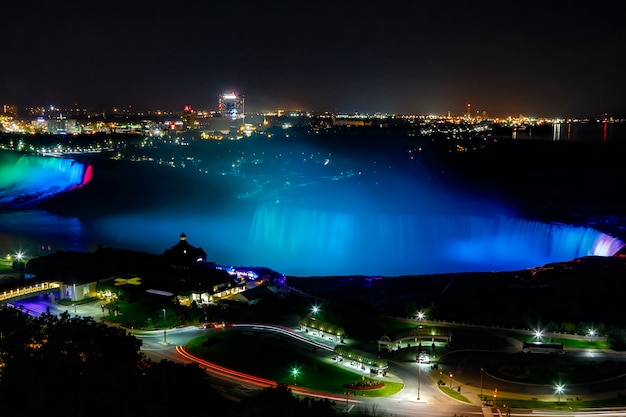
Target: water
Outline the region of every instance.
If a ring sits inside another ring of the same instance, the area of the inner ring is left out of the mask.
[[[566,122],[551,124],[539,127],[534,127],[524,130],[513,130],[511,138],[519,140],[530,139],[542,140],[565,141],[595,143],[607,143],[626,142],[626,123],[602,122],[591,121],[583,123],[579,122]]]
[[[25,251],[30,256],[51,253],[57,250],[94,251],[98,245],[159,253],[176,244],[180,233],[185,232],[190,244],[203,248],[212,262],[238,266],[264,266],[288,275],[380,275],[391,276],[437,273],[517,270],[589,255],[609,256],[621,249],[622,242],[589,227],[546,223],[520,218],[504,203],[474,192],[470,193],[432,179],[432,174],[422,167],[399,162],[396,155],[387,159],[371,149],[340,151],[320,143],[252,143],[204,143],[193,149],[176,148],[176,152],[192,152],[196,159],[177,155],[187,166],[174,168],[153,164],[145,165],[124,161],[114,164],[93,161],[93,181],[80,189],[62,194],[54,206],[61,215],[39,209],[0,212],[0,248],[4,251]],[[41,176],[41,169],[31,167],[33,177]]]

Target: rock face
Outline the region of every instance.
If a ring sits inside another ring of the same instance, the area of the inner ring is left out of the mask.
[[[339,277],[287,277],[288,284],[334,304],[340,304],[353,311],[365,311],[371,319],[381,314],[404,317],[413,316],[419,309],[429,309],[432,319],[468,323],[528,328],[553,323],[560,327],[563,323],[626,326],[626,317],[615,313],[626,291],[626,256],[608,257],[587,257],[525,270],[487,273],[468,273],[391,277],[369,277],[361,276]]]

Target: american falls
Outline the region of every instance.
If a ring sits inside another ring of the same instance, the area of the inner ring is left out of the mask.
[[[90,164],[82,163],[72,159],[55,157],[18,154],[10,152],[11,153],[0,153],[0,207],[11,208],[23,208],[34,207],[40,202],[56,194],[74,189],[82,186],[90,181],[92,177],[92,168]]]

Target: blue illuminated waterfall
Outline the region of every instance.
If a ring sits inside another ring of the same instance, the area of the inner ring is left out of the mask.
[[[314,169],[297,171],[301,164],[288,164],[289,170],[269,164],[249,175],[207,175],[187,187],[186,172],[180,171],[182,181],[163,181],[161,168],[139,172],[133,162],[116,165],[116,175],[104,181],[102,176],[69,204],[80,204],[80,221],[71,227],[60,219],[55,233],[50,236],[37,236],[55,221],[47,216],[36,222],[32,218],[44,214],[35,210],[21,210],[27,222],[0,216],[0,239],[3,233],[34,235],[33,240],[47,244],[61,232],[75,235],[52,248],[71,242],[72,247],[93,250],[96,244],[159,253],[176,243],[181,232],[185,232],[191,244],[203,248],[211,261],[219,264],[241,266],[265,266],[285,274],[298,276],[365,275],[395,276],[463,272],[512,271],[593,255],[610,256],[615,254],[625,245],[622,241],[589,227],[559,223],[548,223],[520,218],[503,204],[486,198],[475,192],[427,181],[427,172],[408,176],[411,171],[403,167],[393,174],[329,175],[349,170],[333,170],[332,163],[316,165]],[[91,165],[67,159],[0,153],[0,207],[24,209],[61,192],[82,186],[92,178]],[[128,178],[127,187],[118,187],[117,178]],[[366,166],[358,160],[348,166]],[[119,189],[126,190],[126,194],[118,194]]]
[[[10,153],[0,155],[0,206],[15,208],[29,207],[58,193],[80,187],[91,180],[92,173],[90,165],[81,163],[71,159],[16,154]]]
[[[321,275],[339,275],[360,272],[372,274],[378,272],[382,275],[406,275],[432,273],[473,272],[516,270],[589,255],[609,256],[614,254],[624,245],[621,241],[590,228],[559,224],[550,224],[502,216],[488,217],[456,215],[442,215],[396,216],[384,214],[360,214],[322,211],[272,205],[266,205],[256,210],[249,235],[254,249],[266,259],[276,259],[284,270],[295,274],[306,271],[312,264]]]

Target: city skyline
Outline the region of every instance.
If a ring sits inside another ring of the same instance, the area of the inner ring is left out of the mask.
[[[69,2],[34,2],[24,5],[14,2],[6,6],[5,16],[9,16],[0,33],[6,41],[0,88],[0,102],[19,106],[50,105],[95,109],[124,108],[177,110],[186,107],[216,109],[219,94],[234,89],[246,96],[246,111],[263,111],[276,108],[326,111],[401,114],[463,114],[470,102],[472,111],[497,116],[521,114],[558,117],[626,115],[625,88],[620,81],[624,59],[625,31],[618,22],[618,1],[570,4],[556,1],[523,3],[480,1],[419,2],[397,1],[381,6],[372,2],[311,3],[278,1],[266,6],[252,2],[206,4],[191,2],[172,4],[164,1],[123,3],[113,1],[92,9]]]

